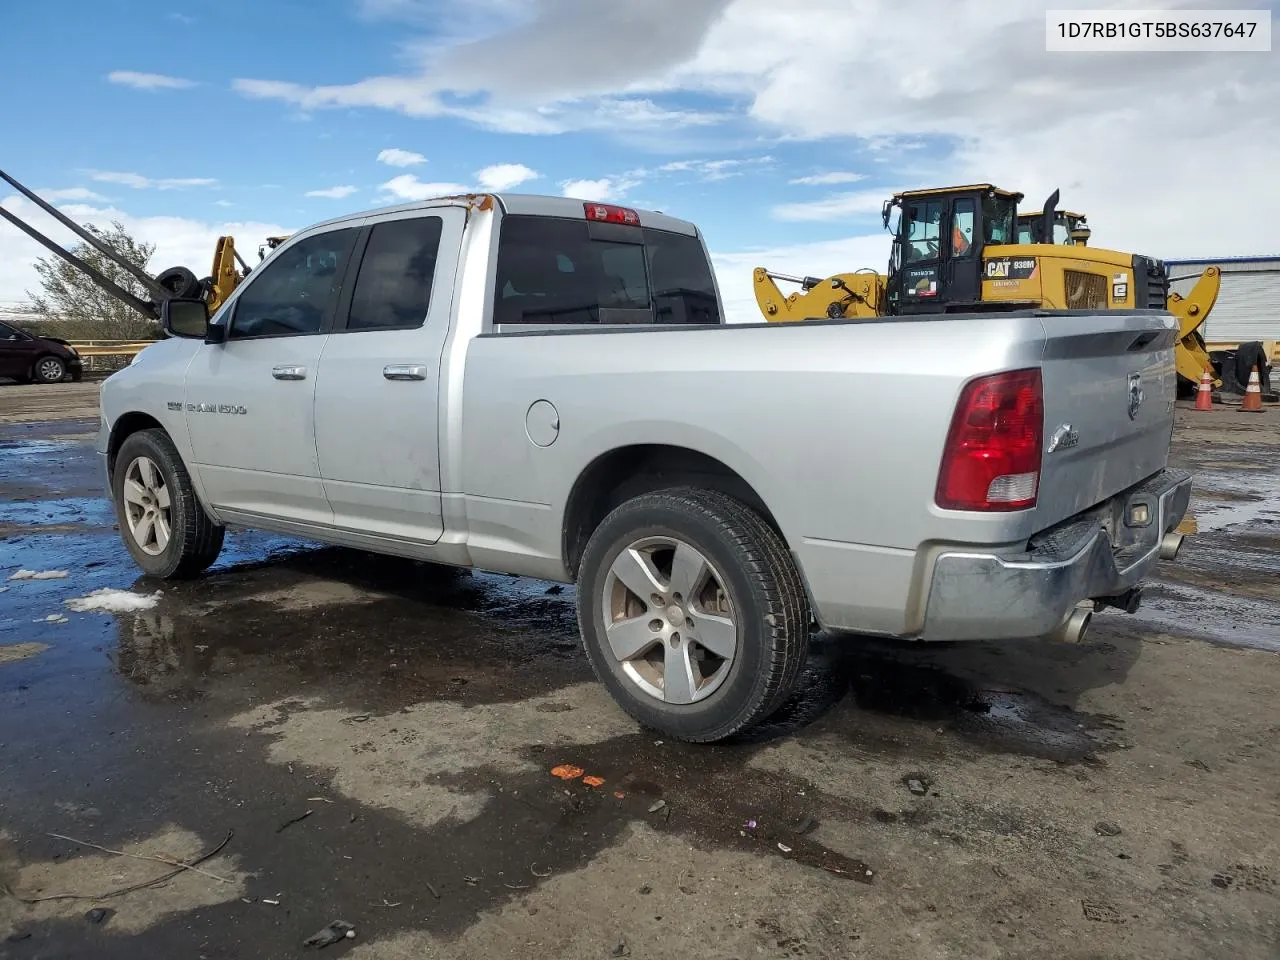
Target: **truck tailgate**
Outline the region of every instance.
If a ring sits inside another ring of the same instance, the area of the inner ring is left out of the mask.
[[[1049,315],[1043,317],[1046,339],[1042,363],[1044,415],[1044,449],[1036,518],[1041,530],[1082,511],[1155,473],[1166,465],[1173,424],[1176,378],[1173,351],[1177,325],[1171,316],[1160,314],[1109,313],[1081,315]]]

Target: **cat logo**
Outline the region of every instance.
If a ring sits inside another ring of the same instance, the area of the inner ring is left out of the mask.
[[[984,278],[990,280],[1002,279],[1019,281],[1033,278],[1036,274],[1037,262],[1035,258],[1011,258],[1006,257],[984,260]]]

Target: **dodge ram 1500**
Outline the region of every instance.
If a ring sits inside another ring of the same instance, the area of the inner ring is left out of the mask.
[[[562,198],[488,194],[451,197],[335,218],[296,233],[270,253],[211,318],[202,300],[167,300],[161,310],[168,335],[103,384],[99,450],[125,545],[145,574],[165,579],[200,575],[218,556],[227,524],[274,531],[376,552],[575,584],[584,650],[601,682],[633,718],[674,738],[720,741],[766,718],[789,698],[816,629],[924,640],[1080,638],[1095,608],[1134,609],[1155,561],[1176,556],[1192,478],[1167,466],[1175,400],[1174,319],[1164,311],[1036,311],[777,324],[727,324],[703,236],[693,224],[659,213]]]

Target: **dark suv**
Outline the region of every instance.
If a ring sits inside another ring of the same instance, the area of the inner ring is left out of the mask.
[[[52,383],[63,381],[69,373],[72,380],[80,381],[83,370],[81,358],[67,341],[58,338],[35,336],[0,321],[0,378],[10,378],[23,382]]]

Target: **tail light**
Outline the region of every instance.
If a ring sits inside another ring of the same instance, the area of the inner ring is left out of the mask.
[[[937,505],[946,509],[980,511],[1009,511],[1033,507],[1037,503],[1043,432],[1043,403],[1041,375],[1038,368],[996,374],[971,381],[963,389],[954,414],[943,455],[935,496]]]
[[[616,223],[639,226],[640,220],[637,211],[628,208],[607,204],[584,202],[584,209],[587,219],[593,221]]]

